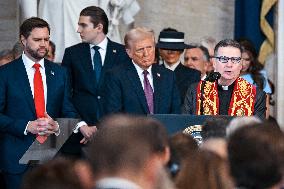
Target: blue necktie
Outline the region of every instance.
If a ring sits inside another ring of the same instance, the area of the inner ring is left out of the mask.
[[[99,51],[100,47],[99,46],[95,46],[92,48],[96,51],[95,52],[93,57],[94,69],[96,76],[96,81],[98,85],[100,77],[102,67],[102,63],[101,56]]]

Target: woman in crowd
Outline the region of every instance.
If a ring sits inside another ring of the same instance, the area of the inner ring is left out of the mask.
[[[264,91],[267,95],[266,103],[267,109],[266,116],[268,119],[269,115],[269,97],[272,92],[271,89],[270,84],[269,86],[267,75],[264,69],[264,66],[257,60],[258,54],[253,44],[249,40],[245,39],[240,39],[239,42],[243,48],[242,59],[242,64],[241,77],[248,81],[250,83],[256,86]]]

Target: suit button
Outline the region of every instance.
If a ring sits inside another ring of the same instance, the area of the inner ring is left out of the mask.
[[[100,100],[101,98],[101,96],[97,96],[97,99]]]

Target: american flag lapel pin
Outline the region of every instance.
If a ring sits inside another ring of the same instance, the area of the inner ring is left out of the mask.
[[[113,49],[113,53],[116,53],[118,51],[115,49]]]

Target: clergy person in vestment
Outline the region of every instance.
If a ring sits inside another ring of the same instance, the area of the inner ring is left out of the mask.
[[[202,90],[202,81],[191,86],[188,90],[185,99],[183,112],[188,114],[203,115],[219,115],[242,116],[251,116],[255,115],[262,119],[265,119],[265,112],[266,108],[265,103],[265,98],[266,94],[261,90],[239,77],[242,66],[242,59],[241,57],[242,49],[239,43],[233,40],[226,39],[219,42],[216,46],[214,52],[214,64],[213,64],[215,72],[219,72],[221,76],[217,81],[213,82],[207,81]]]

